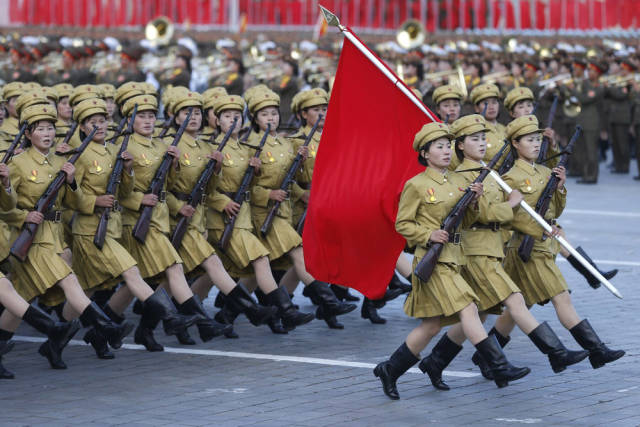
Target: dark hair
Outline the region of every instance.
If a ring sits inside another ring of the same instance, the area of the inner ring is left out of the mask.
[[[181,111],[186,108],[188,108],[191,106],[186,106],[188,107],[183,107],[179,110],[172,117],[172,124],[175,130],[177,131],[180,127],[181,126],[177,124],[177,117],[180,112]],[[204,127],[204,113],[202,107],[194,107],[200,109],[202,118],[201,123],[199,130],[202,130]]]
[[[292,73],[293,77],[298,77],[299,71],[299,67],[297,62],[289,59],[284,61],[292,67]]]
[[[422,155],[422,151],[428,151],[433,141],[429,141],[419,148],[418,153],[418,162],[422,165],[426,167],[428,166],[428,162],[427,161]]]
[[[464,159],[464,152],[458,146],[459,143],[463,142],[467,135],[463,135],[455,139],[454,147],[455,153],[458,159],[461,161]]]
[[[534,101],[532,99],[528,98],[524,99],[522,99],[516,102],[509,110],[511,113],[514,110],[517,105],[525,101],[529,101],[533,103]]]

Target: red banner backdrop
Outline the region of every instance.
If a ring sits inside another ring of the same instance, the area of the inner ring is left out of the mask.
[[[407,18],[422,21],[428,31],[480,28],[527,29],[571,29],[640,28],[640,7],[637,0],[408,0],[188,0],[14,0],[9,3],[8,22],[17,25],[94,26],[108,27],[141,26],[157,16],[166,15],[176,23],[210,26],[222,26],[235,27],[239,16],[245,13],[248,19],[248,27],[265,26],[313,26],[317,20],[320,4],[336,13],[345,25],[373,30],[396,30]]]

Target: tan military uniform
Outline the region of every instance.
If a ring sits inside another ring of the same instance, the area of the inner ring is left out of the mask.
[[[309,157],[302,163],[302,167],[297,175],[297,184],[304,190],[310,190],[313,171],[321,137],[322,134],[316,131],[308,147],[309,151]],[[307,125],[290,137],[295,153],[301,147],[312,130],[312,126]],[[302,216],[307,206],[301,199],[295,201],[293,209],[293,226],[296,227]]]
[[[11,233],[10,228],[5,222],[0,220],[0,263],[7,259],[9,255],[11,240],[10,241]],[[12,186],[8,190],[2,185],[0,185],[0,212],[11,210],[16,206],[17,200],[16,193]],[[1,270],[0,272],[0,278],[4,277]]]

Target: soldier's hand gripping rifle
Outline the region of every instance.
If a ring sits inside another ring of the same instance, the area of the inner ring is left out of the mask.
[[[296,174],[300,168],[303,161],[303,157],[301,154],[297,154],[286,175],[281,184],[279,189],[288,193],[290,186],[294,180]],[[281,201],[275,201],[266,218],[260,230],[262,236],[266,236],[270,229],[281,204]],[[303,147],[307,147],[310,143],[317,129],[318,125],[323,117],[321,113],[309,134],[306,138]]]
[[[544,162],[547,158],[547,154],[549,149],[550,141],[546,136],[543,136],[542,142],[539,154],[536,163],[540,164]],[[547,128],[552,128],[553,122],[555,116],[559,98],[557,94],[554,97],[549,113],[547,120]]]
[[[465,192],[444,220],[440,228],[451,235],[461,223],[467,208],[474,198],[474,194],[468,186]],[[427,282],[435,269],[438,259],[444,248],[444,243],[430,242],[427,252],[418,264],[414,272],[423,282]],[[480,171],[479,176],[471,183],[481,183],[489,174],[491,170],[500,159],[509,143],[505,143],[498,153],[494,156],[486,167]]]
[[[217,165],[217,160],[213,159],[210,159],[191,192],[187,204],[191,206],[195,209],[202,201],[206,195],[205,191]],[[177,250],[181,245],[185,234],[187,230],[190,218],[180,214],[177,224],[171,237],[171,243]],[[237,124],[238,119],[236,118],[220,143],[217,150],[218,152],[222,152],[235,128]],[[214,137],[212,134],[211,141],[213,143]]]
[[[551,200],[557,189],[559,178],[554,174],[552,174],[536,204],[535,210],[543,219],[549,208]],[[518,254],[524,262],[528,262],[536,239],[532,236],[526,234],[518,248]],[[569,157],[578,138],[581,133],[582,129],[580,125],[576,125],[574,134],[568,144],[565,148],[561,156],[557,166],[561,166],[566,167]]]
[[[252,180],[255,174],[255,169],[253,166],[249,165],[246,170],[240,185],[232,200],[235,203],[239,205],[241,210],[242,205],[247,199],[247,194]],[[235,224],[237,218],[239,213],[230,218],[226,224],[223,233],[218,244],[219,248],[224,251],[228,246]],[[265,132],[257,148],[253,157],[255,158],[259,158],[270,131],[271,127],[269,123]]]
[[[20,128],[18,133],[5,153],[2,159],[1,164],[7,164],[13,155],[21,140],[22,136],[23,136],[28,125],[29,124],[25,121]]]
[[[146,194],[152,194],[160,198],[161,193],[163,190],[167,175],[174,159],[170,156],[168,152],[164,154],[163,159],[152,180]],[[141,243],[145,242],[148,232],[151,220],[151,216],[153,211],[153,206],[143,205],[141,213],[136,223],[133,228],[132,233],[134,238]],[[188,113],[181,125],[175,136],[171,146],[175,147],[179,142],[190,120],[193,111],[193,107],[189,107]]]
[[[136,104],[132,112],[131,117],[122,142],[116,158],[114,166],[108,181],[105,194],[114,196],[120,183],[124,167],[124,160],[122,157],[123,153],[127,150],[130,137],[133,132],[133,126],[137,112],[138,105]],[[108,226],[109,217],[112,210],[118,206],[114,205],[113,207],[105,207],[102,212],[97,229],[96,230],[93,242],[96,247],[101,250],[103,248]]]
[[[113,137],[106,141],[109,143],[115,143],[117,140],[122,134],[124,130],[127,123],[127,118],[126,116],[121,119],[121,120],[118,125],[118,126],[115,131]]]
[[[59,191],[65,183],[67,176],[65,172],[61,170],[51,182],[45,191],[37,201],[33,210],[43,214],[47,213],[54,205]],[[10,253],[21,261],[25,262],[29,250],[32,244],[39,225],[34,223],[24,223],[20,234],[10,249]],[[98,128],[94,127],[90,134],[83,140],[81,145],[72,156],[68,159],[68,163],[74,164],[93,138]]]

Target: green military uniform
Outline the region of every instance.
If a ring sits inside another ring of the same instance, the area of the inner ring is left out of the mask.
[[[611,101],[609,105],[610,109],[608,116],[610,118],[612,150],[613,154],[614,172],[623,173],[628,173],[630,161],[630,152],[628,130],[631,123],[631,92],[627,86],[621,87],[610,86],[605,88],[604,92],[606,97]]]

